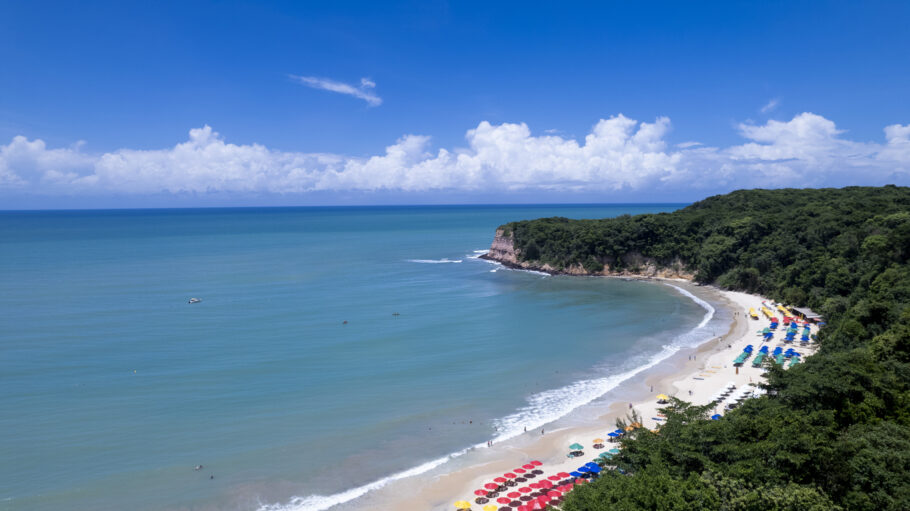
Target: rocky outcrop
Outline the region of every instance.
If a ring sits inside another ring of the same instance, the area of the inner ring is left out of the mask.
[[[611,261],[603,261],[604,267],[602,271],[596,272],[589,272],[580,264],[574,264],[564,268],[555,268],[548,264],[543,264],[538,261],[520,261],[520,251],[515,247],[513,237],[499,228],[495,234],[489,252],[480,257],[487,260],[496,261],[511,268],[541,271],[552,274],[560,274],[590,276],[618,276],[634,278],[665,278],[694,280],[694,274],[686,270],[684,263],[678,258],[668,265],[658,265],[656,261],[638,254],[627,254],[623,257],[627,267],[621,270],[611,270]]]

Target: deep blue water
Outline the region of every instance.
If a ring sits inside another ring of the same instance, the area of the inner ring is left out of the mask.
[[[341,492],[495,437],[507,437],[523,427],[539,427],[575,406],[559,393],[579,380],[617,373],[648,360],[668,341],[697,326],[706,311],[667,286],[617,280],[552,277],[507,270],[473,257],[489,246],[495,227],[508,221],[549,216],[592,218],[678,209],[677,205],[601,205],[593,206],[461,206],[22,212],[0,212],[0,489],[0,509],[57,510],[253,509],[293,497]]]

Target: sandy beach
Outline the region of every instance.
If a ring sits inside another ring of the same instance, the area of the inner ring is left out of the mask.
[[[668,359],[621,384],[614,392],[615,398],[603,405],[585,411],[588,415],[586,425],[533,431],[474,453],[475,463],[440,474],[435,471],[394,482],[350,503],[345,509],[373,509],[379,506],[388,509],[409,509],[453,510],[455,501],[464,500],[474,503],[474,491],[498,477],[533,460],[540,460],[542,473],[524,483],[530,484],[561,472],[570,472],[617,445],[607,442],[601,450],[593,448],[594,438],[608,439],[607,434],[615,429],[616,419],[628,417],[633,410],[642,418],[644,427],[655,430],[660,424],[658,394],[666,394],[697,405],[706,404],[732,381],[738,390],[761,381],[763,370],[752,366],[749,360],[737,370],[731,362],[751,343],[756,351],[766,344],[771,351],[777,346],[785,346],[780,330],[771,342],[763,343],[759,331],[769,324],[765,318],[749,319],[749,308],[760,309],[765,298],[740,292],[725,291],[683,281],[673,280],[668,282],[685,288],[692,293],[728,308],[732,319],[728,332],[701,343],[697,348],[681,350]],[[567,458],[568,446],[574,443],[584,445],[584,455],[576,458]],[[804,357],[814,352],[816,345],[800,346],[794,346]],[[724,413],[722,403],[717,405],[715,413]],[[475,504],[473,510],[483,506]]]

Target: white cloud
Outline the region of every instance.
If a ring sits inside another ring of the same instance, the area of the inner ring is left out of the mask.
[[[434,149],[428,136],[405,135],[376,156],[358,159],[341,155],[277,151],[258,144],[232,145],[207,126],[190,131],[188,140],[170,148],[155,150],[124,149],[98,155],[84,154],[80,148],[48,149],[43,141],[15,137],[10,144],[0,147],[0,190],[47,194],[108,194],[205,193],[215,192],[304,194],[309,192],[380,191],[410,192],[455,191],[509,192],[522,191],[670,193],[692,191],[723,192],[734,188],[863,184],[910,184],[910,125],[886,126],[884,144],[847,140],[833,122],[815,114],[803,113],[788,121],[769,121],[763,125],[741,124],[737,128],[747,142],[726,148],[708,147],[692,141],[669,148],[665,140],[670,128],[669,118],[661,117],[652,122],[639,122],[621,115],[599,120],[583,141],[547,134],[535,136],[526,124],[483,122],[466,132],[466,148]]]
[[[773,98],[767,102],[760,110],[761,113],[767,113],[772,111],[777,108],[779,104],[779,100],[777,98]]]
[[[362,78],[360,87],[329,79],[316,77],[290,75],[292,79],[302,84],[312,88],[324,90],[352,96],[366,101],[371,106],[379,106],[383,100],[370,90],[376,87],[375,82],[367,78]]]

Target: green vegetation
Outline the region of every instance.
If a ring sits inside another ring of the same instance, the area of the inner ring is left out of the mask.
[[[910,188],[888,187],[809,190],[740,191],[707,199],[673,213],[581,221],[554,218],[508,224],[521,257],[531,261],[526,247],[536,247],[537,261],[559,267],[581,264],[592,272],[605,263],[612,269],[631,268],[645,258],[662,267],[678,263],[695,274],[698,281],[761,294],[795,305],[808,305],[828,317],[828,325],[819,333],[820,351],[786,372],[772,364],[768,372],[768,396],[750,400],[718,421],[705,420],[709,410],[675,400],[666,410],[668,418],[659,435],[642,429],[628,435],[615,463],[625,474],[609,471],[598,481],[573,491],[562,506],[565,511],[656,509],[793,510],[910,510],[910,211]]]

